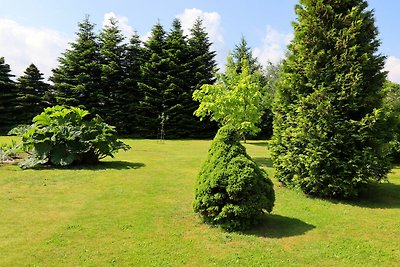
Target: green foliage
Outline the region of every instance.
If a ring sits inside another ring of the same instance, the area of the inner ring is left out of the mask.
[[[17,158],[17,154],[19,150],[19,148],[16,142],[13,139],[11,143],[8,143],[0,144],[0,163],[1,163],[12,160],[16,158]]]
[[[299,188],[307,194],[319,196],[340,198],[357,196],[367,185],[384,179],[390,168],[385,141],[384,113],[382,109],[382,85],[385,80],[384,57],[378,54],[378,48],[380,43],[377,39],[378,32],[374,24],[373,12],[367,10],[367,2],[362,0],[338,1],[300,0],[300,4],[296,6],[298,21],[294,23],[294,38],[289,48],[290,54],[284,63],[278,91],[276,95],[274,107],[274,136],[272,144],[274,163],[276,170],[276,178],[285,185]]]
[[[385,96],[383,102],[384,110],[386,115],[387,125],[387,132],[389,136],[389,153],[392,160],[396,163],[400,163],[400,85],[392,82],[387,81],[384,86]]]
[[[120,149],[126,150],[131,147],[116,139],[114,127],[108,125],[98,116],[88,120],[89,112],[75,107],[67,108],[60,106],[56,106],[51,108],[47,108],[40,114],[34,117],[31,126],[22,131],[18,128],[10,133],[19,133],[22,138],[21,147],[30,154],[27,159],[20,163],[21,168],[30,168],[45,164],[49,164],[59,166],[64,166],[72,164],[95,164],[101,159],[107,156],[112,156]]]
[[[225,126],[220,129],[215,137],[208,154],[208,158],[202,167],[199,175],[196,180],[195,197],[193,205],[194,211],[200,214],[207,223],[218,225],[227,230],[242,230],[248,228],[253,224],[266,212],[271,212],[274,204],[275,198],[272,181],[267,176],[265,172],[254,162],[246,152],[246,150],[240,143],[236,129],[230,126]]]
[[[17,119],[18,112],[16,107],[17,105],[16,99],[17,97],[17,91],[16,87],[15,82],[10,79],[15,76],[11,74],[11,70],[9,65],[5,63],[4,57],[0,57],[0,133],[5,133],[9,131],[13,127],[18,124]]]
[[[27,68],[22,76],[19,77],[17,85],[18,89],[18,93],[17,98],[19,115],[18,116],[18,124],[27,124],[31,122],[33,117],[42,111],[46,107],[51,106],[52,93],[50,89],[50,85],[43,82],[43,75],[35,65],[31,63]]]
[[[195,111],[195,115],[201,118],[208,116],[222,125],[230,125],[240,132],[243,137],[247,134],[255,134],[260,130],[257,126],[263,113],[264,97],[260,82],[261,76],[260,72],[250,73],[248,60],[242,60],[241,69],[240,73],[237,72],[237,68],[232,62],[232,57],[228,57],[227,69],[224,75],[217,74],[218,79],[215,85],[211,85],[207,84],[202,86],[200,90],[196,90],[193,94],[193,99],[200,102],[199,108]]]

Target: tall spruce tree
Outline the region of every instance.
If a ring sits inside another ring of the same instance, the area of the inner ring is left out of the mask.
[[[50,100],[51,96],[50,85],[44,82],[43,74],[39,70],[32,62],[27,68],[24,72],[24,74],[17,79],[18,95],[17,99],[18,103],[18,107],[20,110],[19,115],[19,124],[30,124],[33,117],[37,115],[42,112],[45,107],[51,106]]]
[[[190,80],[188,84],[192,95],[194,91],[198,90],[205,84],[215,84],[216,79],[214,74],[217,72],[217,66],[215,58],[216,52],[211,49],[212,44],[200,18],[197,18],[190,31],[190,36],[188,41],[190,52]],[[207,118],[206,118],[191,125],[192,131],[192,137],[208,138],[214,136],[218,128],[216,121],[211,121]],[[199,106],[198,102],[193,100],[185,106],[186,112],[193,114],[195,110],[197,110]]]
[[[16,100],[17,96],[17,92],[15,82],[11,78],[15,76],[11,74],[11,70],[9,65],[5,63],[4,57],[0,57],[0,133],[3,134],[7,133],[14,126],[18,123],[17,115],[18,113],[16,109],[17,102]]]
[[[160,135],[161,125],[161,119],[166,106],[163,102],[163,92],[166,87],[167,74],[169,69],[169,63],[166,51],[166,33],[162,25],[158,22],[152,27],[150,38],[145,43],[145,62],[142,66],[142,73],[143,77],[142,81],[138,83],[139,89],[143,92],[143,97],[138,108],[139,116],[143,119],[140,134],[142,137],[155,138]]]
[[[368,10],[367,2],[363,0],[301,0],[295,9],[299,20],[293,23],[294,29],[294,38],[289,47],[290,54],[284,63],[282,77],[274,107],[274,123],[273,156],[277,179],[287,186],[299,188],[307,194],[325,197],[355,197],[369,184],[383,179],[389,170],[389,165],[384,148],[381,123],[382,85],[385,80],[386,73],[382,71],[384,66],[384,57],[377,53],[380,42],[377,38],[378,31],[374,24],[373,11]]]
[[[88,110],[92,113],[98,113],[104,105],[102,101],[100,88],[101,68],[99,61],[99,50],[96,33],[93,32],[95,25],[89,21],[89,16],[86,16],[84,20],[78,24],[79,28],[75,42],[70,43],[71,48],[66,50],[60,58],[58,58],[59,66],[53,70],[53,75],[49,78],[54,84],[58,104],[70,106],[78,106]]]
[[[242,36],[240,41],[239,44],[235,45],[235,47],[231,54],[232,55],[233,61],[232,61],[236,67],[237,73],[241,73],[242,63],[243,60],[247,60],[248,62],[251,73],[253,73],[256,71],[261,71],[262,68],[260,64],[257,59],[253,57],[251,50],[244,36]]]
[[[193,131],[192,126],[197,121],[191,112],[187,109],[193,101],[190,89],[190,51],[187,42],[187,38],[183,34],[183,30],[179,19],[174,19],[171,30],[166,37],[166,50],[169,66],[167,78],[163,92],[164,116],[168,117],[165,127],[165,135],[169,138],[188,138]]]
[[[130,93],[125,83],[126,79],[126,58],[127,46],[124,42],[125,38],[122,34],[118,26],[118,21],[114,18],[110,18],[107,25],[102,30],[99,36],[99,58],[101,66],[101,78],[100,89],[102,92],[101,97],[101,101],[104,105],[99,112],[102,118],[108,123],[117,127],[118,133],[128,134],[129,130],[127,128],[127,110],[130,100]]]
[[[125,101],[127,105],[125,109],[126,117],[126,128],[130,136],[140,137],[141,128],[146,119],[138,110],[139,110],[140,103],[143,99],[143,93],[140,89],[138,84],[143,81],[143,77],[141,69],[144,63],[145,55],[145,50],[139,37],[135,32],[131,37],[127,46],[125,65],[126,73],[125,81],[125,85],[128,91],[127,99]]]

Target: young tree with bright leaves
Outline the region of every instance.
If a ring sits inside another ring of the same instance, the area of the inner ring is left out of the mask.
[[[234,64],[232,64],[232,57],[228,57],[228,62],[225,74],[217,74],[218,80],[214,85],[203,85],[200,90],[196,90],[193,95],[193,99],[200,102],[199,108],[195,111],[195,115],[201,118],[208,116],[222,125],[230,125],[238,131],[244,139],[247,134],[256,134],[260,129],[256,126],[260,121],[263,111],[263,107],[264,99],[262,89],[260,83],[261,73],[251,73],[247,60],[242,60],[241,72],[237,74],[237,70]]]
[[[84,20],[78,24],[79,28],[75,42],[70,43],[70,47],[62,56],[58,58],[59,66],[53,70],[53,75],[49,78],[54,84],[58,104],[70,106],[78,106],[87,109],[92,113],[99,113],[104,106],[102,94],[100,87],[101,77],[101,67],[99,63],[99,49],[97,36],[94,32],[95,25],[89,21],[89,16],[86,16]]]
[[[11,78],[15,76],[11,74],[11,70],[9,65],[5,63],[4,57],[0,57],[0,133],[4,134],[8,132],[12,127],[18,124],[17,116],[18,112],[16,108],[17,102],[16,100],[17,96],[17,91],[15,83]]]
[[[32,62],[27,68],[24,72],[24,74],[17,79],[18,95],[17,99],[19,112],[18,113],[19,120],[19,124],[30,124],[33,117],[42,112],[44,108],[52,105],[51,100],[52,94],[50,85],[44,82],[43,74],[39,70]]]
[[[125,84],[127,75],[126,62],[126,58],[127,46],[124,42],[125,38],[122,34],[118,26],[118,21],[114,18],[110,18],[108,22],[101,31],[98,39],[99,41],[99,61],[101,68],[101,79],[99,91],[101,89],[101,103],[104,103],[103,107],[98,111],[101,116],[106,122],[115,126],[119,134],[126,134],[130,131],[127,127],[129,122],[129,116],[127,116],[127,108],[130,104],[131,100],[131,93]]]
[[[355,197],[368,185],[383,180],[390,168],[385,146],[382,118],[382,88],[386,74],[383,70],[385,58],[378,53],[380,42],[377,38],[378,31],[374,24],[373,11],[368,10],[367,2],[363,0],[301,0],[296,7],[297,21],[293,23],[294,29],[294,38],[289,47],[290,54],[283,64],[282,77],[274,106],[274,134],[272,150],[276,172],[275,177],[285,185],[298,188],[307,194],[324,197]]]

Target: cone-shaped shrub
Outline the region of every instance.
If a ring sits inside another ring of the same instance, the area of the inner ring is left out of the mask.
[[[202,167],[199,175],[196,180],[195,197],[193,205],[194,211],[200,214],[206,223],[218,225],[227,230],[242,230],[248,228],[253,224],[266,212],[271,212],[275,201],[275,196],[272,182],[267,176],[250,157],[246,152],[245,148],[240,144],[238,134],[235,129],[229,126],[225,126],[220,129],[215,137],[208,153],[208,157]]]

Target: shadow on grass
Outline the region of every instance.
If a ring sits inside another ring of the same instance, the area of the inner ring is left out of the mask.
[[[94,171],[99,170],[103,170],[112,169],[117,170],[138,169],[143,167],[146,165],[143,163],[137,163],[125,161],[100,161],[99,163],[95,164],[83,164],[79,165],[59,166],[48,165],[46,166],[41,166],[33,169],[40,170],[52,170],[50,169],[59,170],[92,170]]]
[[[391,183],[382,183],[380,184],[374,185],[370,187],[364,192],[360,195],[358,199],[345,200],[337,201],[331,201],[334,203],[341,203],[350,205],[355,206],[378,209],[393,209],[400,208],[400,185],[395,184]]]
[[[273,167],[273,163],[271,158],[259,157],[255,157],[253,158],[252,158],[257,164],[258,165],[261,167],[266,167],[271,168]]]
[[[268,141],[256,142],[252,141],[248,141],[244,144],[254,145],[258,146],[267,147],[269,143]]]
[[[253,235],[261,237],[276,238],[281,238],[302,235],[311,230],[315,228],[315,226],[304,222],[298,219],[283,216],[274,214],[270,214],[265,216],[260,223],[256,227],[251,230],[245,231],[244,234]]]

